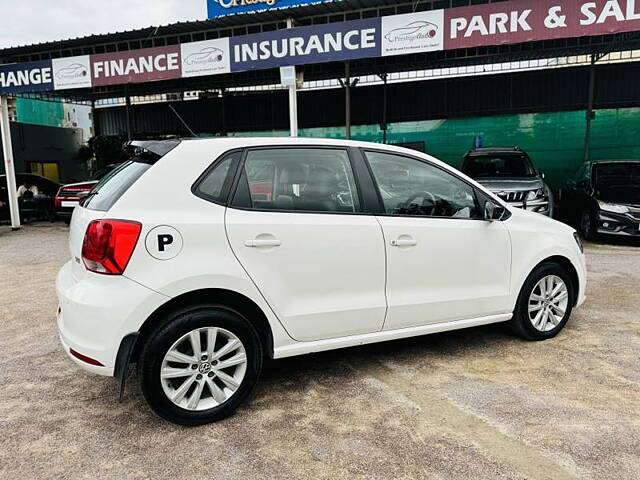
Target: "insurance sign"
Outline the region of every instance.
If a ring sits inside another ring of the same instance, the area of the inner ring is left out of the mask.
[[[316,4],[334,2],[342,0],[207,0],[208,18],[212,19],[228,15],[253,13],[272,10]]]

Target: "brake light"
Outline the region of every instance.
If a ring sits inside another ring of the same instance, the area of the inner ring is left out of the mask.
[[[125,270],[137,243],[142,225],[138,222],[119,220],[97,220],[90,223],[85,234],[82,250],[82,259],[87,269],[93,272],[108,275],[121,275]]]

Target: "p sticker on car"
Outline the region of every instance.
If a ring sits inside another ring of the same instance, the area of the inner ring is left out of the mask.
[[[151,256],[159,260],[169,260],[175,258],[181,251],[183,247],[183,240],[179,231],[170,226],[163,225],[154,228],[147,234],[145,242],[146,249]]]

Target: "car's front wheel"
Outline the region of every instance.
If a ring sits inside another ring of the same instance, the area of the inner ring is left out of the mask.
[[[147,340],[142,349],[138,363],[138,371],[142,392],[149,405],[160,416],[174,423],[185,425],[200,425],[220,420],[230,415],[246,400],[257,381],[262,367],[262,348],[256,331],[244,317],[236,312],[220,306],[199,306],[173,315],[167,320],[166,324]]]
[[[572,312],[574,294],[572,281],[566,269],[557,263],[544,263],[531,273],[525,282],[520,293],[512,322],[513,327],[517,334],[528,340],[537,341],[553,338],[564,328]]]
[[[590,241],[595,239],[596,234],[593,217],[591,213],[587,209],[581,214],[580,225],[580,232],[583,238]]]

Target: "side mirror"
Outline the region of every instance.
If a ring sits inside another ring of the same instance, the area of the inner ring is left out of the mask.
[[[497,204],[490,200],[486,200],[484,204],[483,213],[483,219],[490,222],[497,221],[501,221],[505,219],[507,213],[507,209],[502,206]]]

